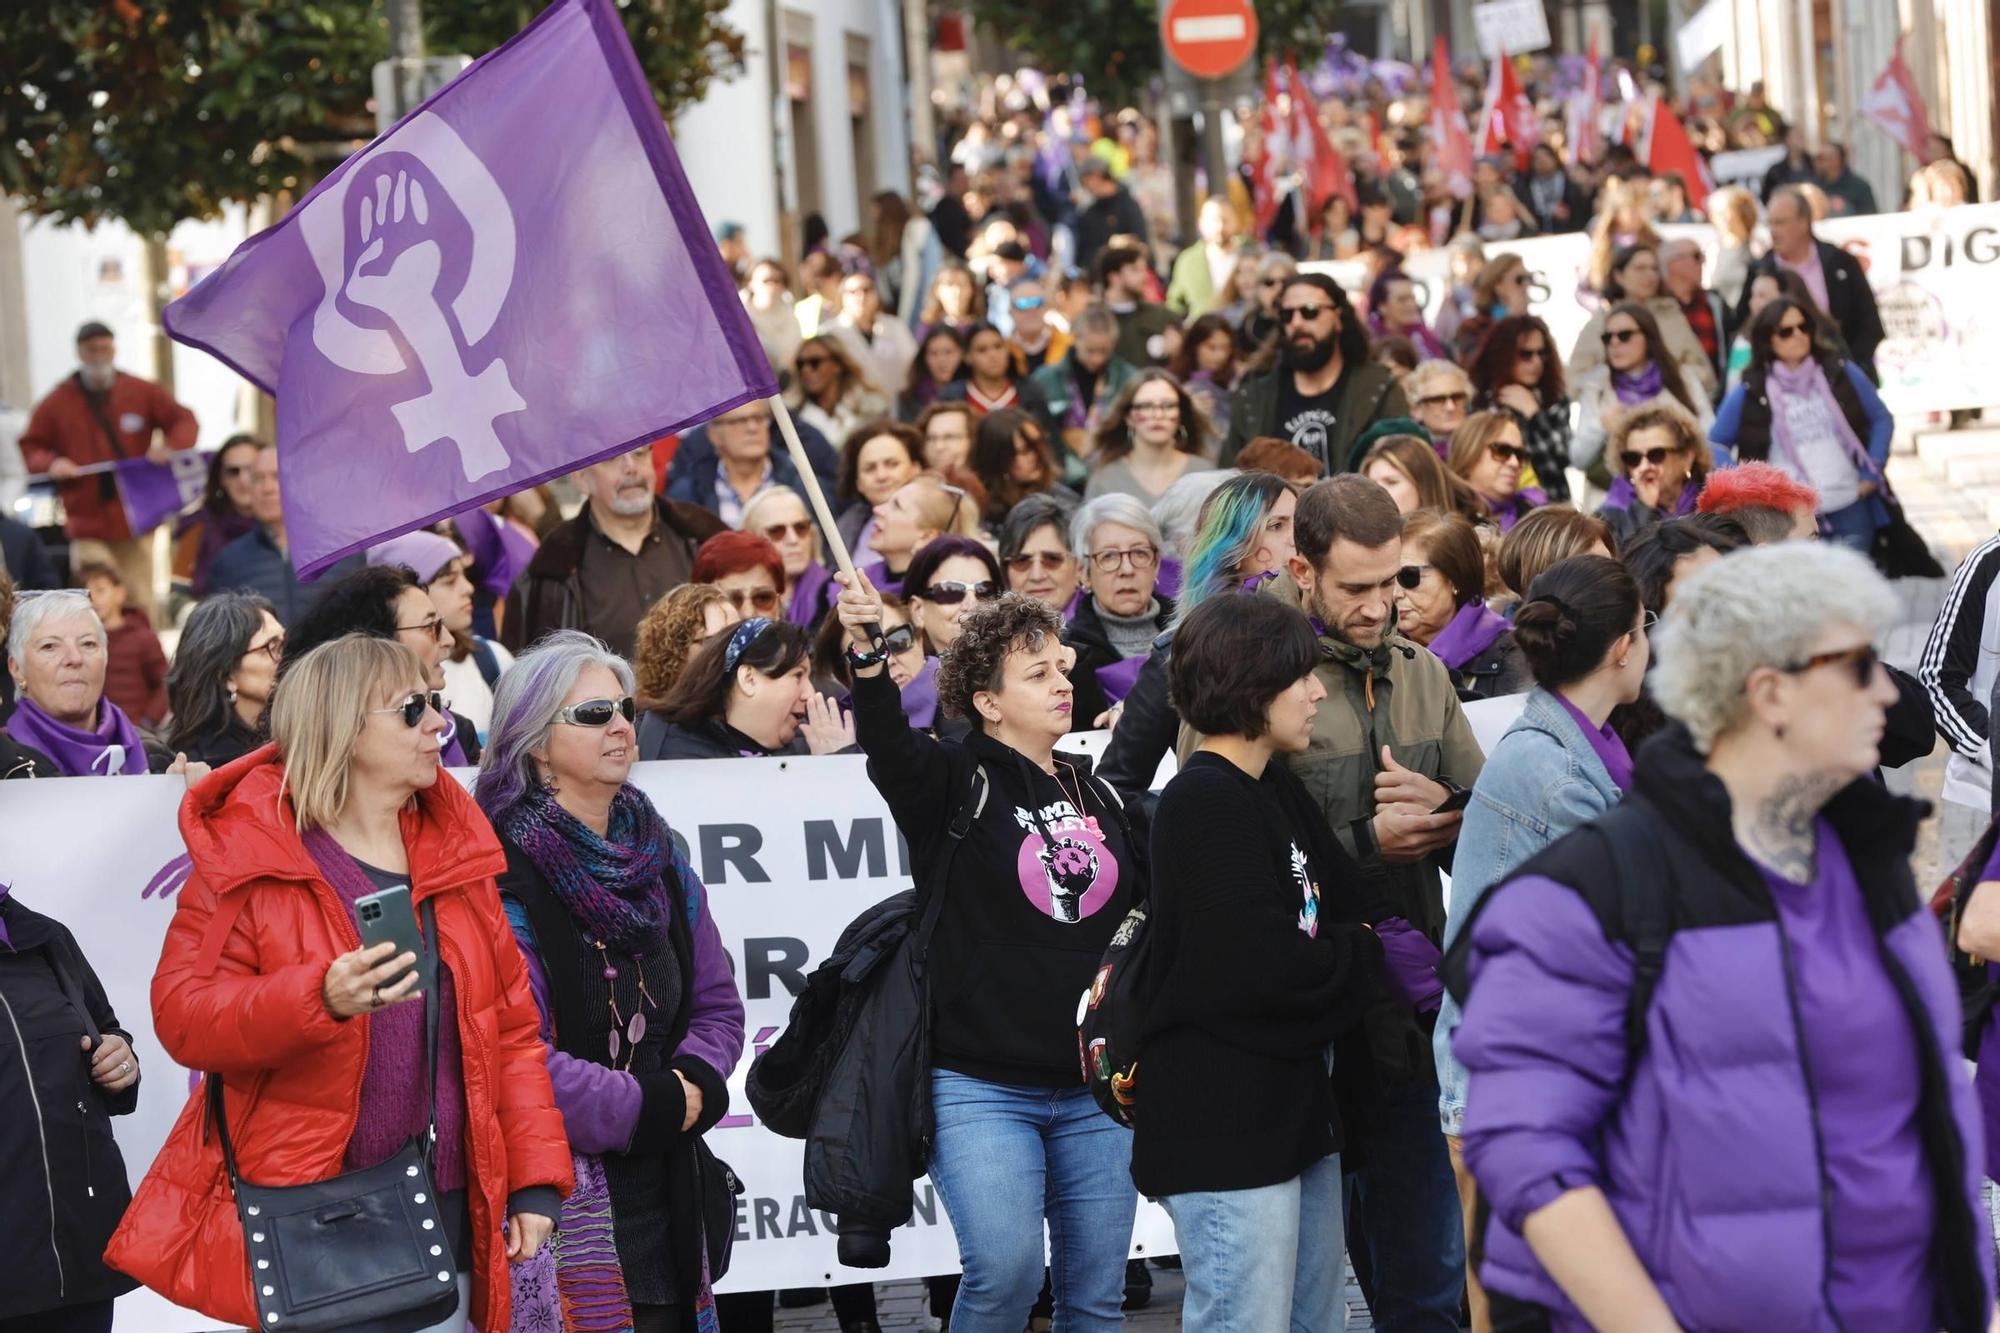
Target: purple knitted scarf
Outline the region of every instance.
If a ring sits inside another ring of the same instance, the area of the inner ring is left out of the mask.
[[[87,730],[61,722],[41,709],[30,697],[22,695],[6,728],[14,739],[48,756],[64,776],[145,775],[149,769],[142,736],[129,718],[107,698],[99,699],[97,727]]]
[[[657,945],[668,929],[669,898],[662,878],[670,863],[670,844],[666,826],[646,796],[627,782],[613,799],[606,835],[600,837],[558,804],[545,786],[531,783],[523,800],[502,815],[497,824],[544,873],[556,895],[588,937],[627,954],[642,954]]]
[[[1649,403],[1664,391],[1664,376],[1659,363],[1649,360],[1637,374],[1614,370],[1611,381],[1614,392],[1621,405],[1630,407]]]

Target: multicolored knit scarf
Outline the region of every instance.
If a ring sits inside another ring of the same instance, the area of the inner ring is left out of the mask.
[[[647,797],[628,782],[613,798],[606,835],[600,837],[558,804],[546,787],[531,784],[525,798],[499,820],[501,831],[511,838],[547,877],[554,892],[588,937],[627,954],[640,954],[657,945],[667,932],[670,899],[662,880],[671,863],[671,845],[667,827]]]

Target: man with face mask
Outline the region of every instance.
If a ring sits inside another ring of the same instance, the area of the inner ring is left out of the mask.
[[[688,581],[700,542],[728,528],[717,515],[695,505],[658,497],[650,446],[642,446],[584,468],[573,476],[587,500],[581,512],[549,533],[508,595],[501,640],[510,651],[519,652],[552,630],[571,627],[589,632],[622,656],[631,656],[637,622],[659,597]]]
[[[1377,420],[1412,415],[1394,372],[1369,358],[1367,332],[1338,283],[1322,273],[1299,273],[1285,281],[1278,303],[1279,364],[1244,380],[1232,394],[1229,432],[1218,462],[1227,467],[1247,441],[1260,436],[1277,436],[1307,451],[1330,473],[1342,468],[1356,438]]]
[[[1394,974],[1428,977],[1444,927],[1440,864],[1456,842],[1461,816],[1455,808],[1478,777],[1483,756],[1442,662],[1395,631],[1396,594],[1408,571],[1401,550],[1402,517],[1386,489],[1351,472],[1317,482],[1298,501],[1289,576],[1273,580],[1267,591],[1305,610],[1319,634],[1322,655],[1315,673],[1324,690],[1310,747],[1288,761],[1319,801],[1328,824],[1363,873],[1351,891],[1362,896]],[[1348,1059],[1346,1044],[1334,1068],[1358,1110],[1348,1134],[1361,1163],[1349,1186],[1353,1262],[1373,1277],[1371,1303],[1379,1327],[1426,1333],[1456,1333],[1464,1250],[1455,1182],[1439,1116],[1439,1090],[1428,1050],[1440,994],[1434,986],[1422,994],[1406,993],[1365,1014],[1360,1047],[1371,1059]]]
[[[192,448],[198,433],[194,415],[157,384],[117,370],[115,337],[106,325],[93,321],[80,327],[77,338],[79,369],[54,388],[35,408],[20,441],[20,452],[30,472],[45,472],[59,482],[73,570],[91,563],[114,565],[122,575],[134,606],[149,614],[153,611],[154,567],[150,534],[132,533],[111,471],[78,475],[85,466],[142,457],[165,463],[170,451]]]

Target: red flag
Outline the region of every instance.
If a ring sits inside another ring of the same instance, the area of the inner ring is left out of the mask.
[[[1287,70],[1293,116],[1292,142],[1305,178],[1305,191],[1314,228],[1328,200],[1338,195],[1346,199],[1351,210],[1358,211],[1358,199],[1353,176],[1343,155],[1332,141],[1318,115],[1316,105],[1294,65],[1288,63]]]
[[[1660,95],[1653,99],[1645,158],[1649,169],[1655,176],[1670,172],[1678,174],[1686,182],[1688,203],[1691,208],[1701,211],[1713,186],[1706,167],[1694,147],[1677,115]]]
[[[1471,193],[1472,186],[1473,148],[1467,120],[1461,108],[1450,69],[1445,39],[1440,35],[1435,39],[1430,88],[1430,133],[1438,169],[1454,195],[1462,199]]]
[[[1569,161],[1571,165],[1596,162],[1602,156],[1604,148],[1600,123],[1603,105],[1598,30],[1594,24],[1590,31],[1587,60],[1581,92],[1573,99],[1569,140]]]
[[[1860,102],[1860,114],[1874,123],[1920,162],[1928,161],[1931,132],[1927,107],[1903,54],[1903,37],[1899,36],[1890,62]]]
[[[1497,50],[1488,87],[1487,100],[1477,141],[1479,155],[1484,156],[1497,154],[1511,146],[1518,170],[1527,170],[1529,154],[1540,139],[1540,125],[1532,104],[1519,83],[1513,64],[1503,46]]]
[[[1497,156],[1507,143],[1507,121],[1503,110],[1505,94],[1503,85],[1504,73],[1507,63],[1503,46],[1497,53],[1491,65],[1478,129],[1474,137],[1475,153],[1477,157]]]
[[[1275,62],[1268,62],[1262,115],[1259,153],[1252,159],[1251,188],[1255,229],[1260,236],[1267,231],[1275,219],[1280,201],[1277,181],[1281,170],[1281,159],[1285,158],[1284,144],[1288,137],[1288,127],[1281,122],[1278,111],[1279,84]]]

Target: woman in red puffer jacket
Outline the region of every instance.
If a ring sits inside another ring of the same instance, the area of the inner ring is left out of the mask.
[[[184,801],[180,825],[194,864],[164,945],[152,992],[156,1034],[178,1063],[223,1078],[226,1112],[242,1177],[268,1187],[315,1182],[386,1160],[426,1123],[422,1003],[411,1003],[410,960],[360,950],[353,900],[390,884],[409,884],[416,905],[433,904],[441,959],[437,1146],[432,1167],[445,1231],[460,1259],[460,1320],[494,1331],[510,1324],[509,1261],[529,1257],[547,1237],[573,1179],[564,1123],[555,1106],[523,963],[494,888],[506,859],[482,812],[437,766],[442,720],[418,659],[402,645],[354,634],[321,647],[293,666],[272,704],[273,743],[208,776]],[[106,1261],[178,1304],[239,1325],[259,1326],[241,1225],[202,1092],[193,1093],[107,1249]]]

